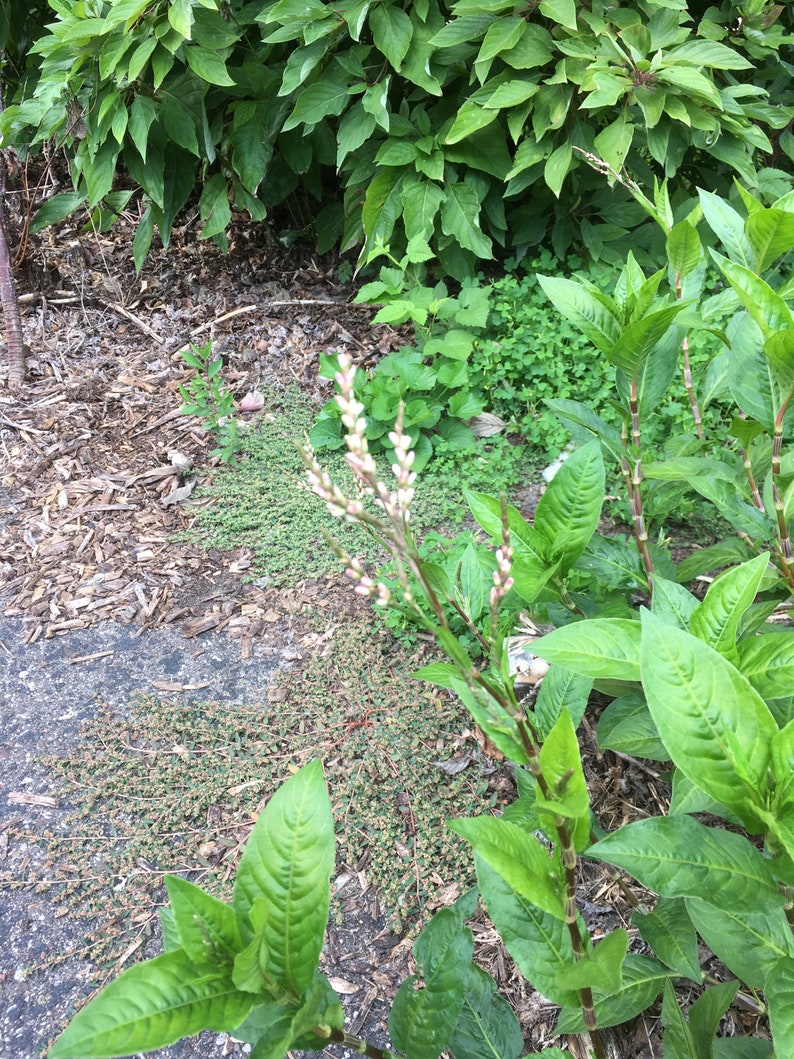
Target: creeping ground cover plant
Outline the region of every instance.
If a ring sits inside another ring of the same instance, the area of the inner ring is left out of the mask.
[[[307,451],[309,485],[337,516],[367,525],[392,554],[398,574],[390,587],[378,581],[354,556],[341,555],[356,591],[385,606],[411,607],[448,658],[424,667],[416,676],[456,692],[489,742],[514,766],[518,798],[498,817],[488,812],[450,824],[473,848],[480,899],[521,974],[560,1010],[556,1033],[579,1036],[578,1051],[600,1059],[614,1052],[613,1029],[650,1009],[661,1010],[666,1058],[750,1059],[794,1055],[794,945],[791,891],[794,875],[794,631],[767,623],[766,595],[781,585],[767,550],[727,569],[700,599],[654,564],[621,617],[572,597],[568,587],[596,531],[604,495],[604,464],[596,438],[574,452],[551,482],[530,524],[503,500],[470,494],[471,511],[497,546],[492,564],[462,563],[454,577],[422,561],[411,531],[410,510],[415,488],[414,457],[399,416],[391,434],[394,482],[381,482],[370,454],[350,360],[342,356],[336,378],[349,464],[359,482],[356,496],[344,495]],[[429,921],[413,947],[418,972],[401,986],[388,1019],[392,1051],[346,1035],[341,1004],[318,969],[333,861],[333,823],[318,761],[289,778],[260,815],[240,863],[231,906],[210,898],[185,880],[169,879],[170,910],[163,915],[166,954],[126,971],[78,1015],[49,1052],[54,1059],[132,1054],[211,1027],[252,1043],[254,1059],[341,1043],[371,1057],[516,1059],[526,1052],[514,1013],[472,959],[472,936],[465,923],[475,912],[476,893],[470,892]],[[591,800],[576,734],[595,688],[611,701],[597,723],[600,746],[669,763],[672,795],[665,813],[633,820],[605,834]],[[536,694],[518,698],[510,663],[512,634],[521,608],[565,616],[530,648],[551,665]],[[597,937],[586,920],[581,877],[585,861],[607,864],[618,907],[632,909],[625,925]],[[475,661],[447,621],[449,599],[463,615],[486,608],[491,620],[474,624],[485,659]],[[764,1018],[758,1036],[720,1036],[720,1021],[735,1000]],[[680,1006],[678,983],[695,1002]],[[724,967],[712,977],[710,951]],[[549,1047],[549,1059],[568,1054]]]

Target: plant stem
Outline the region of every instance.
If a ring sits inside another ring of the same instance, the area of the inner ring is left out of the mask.
[[[778,551],[780,564],[784,574],[790,585],[794,588],[794,571],[792,571],[792,552],[791,541],[785,516],[784,507],[779,485],[781,473],[781,455],[783,435],[783,422],[789,401],[793,394],[789,393],[783,402],[775,421],[774,427],[772,461],[771,465],[773,502],[778,526]]]
[[[334,1029],[330,1031],[328,1038],[330,1042],[346,1046],[356,1053],[365,1056],[369,1059],[400,1059],[396,1054],[386,1049],[382,1049],[373,1044],[346,1032]]]
[[[681,345],[683,357],[683,367],[684,383],[689,398],[692,415],[698,439],[703,439],[702,419],[694,390],[689,357],[689,348],[688,335],[684,335]],[[675,292],[677,300],[681,300],[683,296],[683,291],[680,271],[676,276]]]
[[[741,453],[743,464],[748,480],[755,506],[761,511],[765,511],[763,501],[755,479],[748,450],[742,447]]]
[[[6,214],[5,205],[7,170],[6,153],[0,149],[0,299],[6,330],[6,356],[8,367],[8,386],[13,389],[21,389],[24,383],[25,365],[25,348],[19,305],[7,237]],[[2,85],[0,80],[0,113],[4,109]]]
[[[642,475],[640,442],[641,438],[636,375],[632,381],[630,397],[630,410],[632,427],[633,459],[633,470],[627,456],[623,458],[622,465],[623,476],[626,482],[636,544],[648,577],[652,580],[654,569],[648,546],[648,538],[643,509],[641,489]],[[625,426],[623,427],[624,442],[628,448]]]

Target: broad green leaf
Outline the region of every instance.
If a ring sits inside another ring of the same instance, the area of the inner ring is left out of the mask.
[[[680,562],[676,569],[676,578],[681,583],[687,582],[702,574],[707,573],[722,566],[737,562],[743,562],[751,558],[752,550],[746,542],[739,538],[730,538],[697,551]]]
[[[776,379],[763,349],[764,341],[761,330],[749,314],[736,314],[729,324],[727,334],[729,344],[728,381],[731,396],[739,409],[751,419],[760,423],[770,434],[773,430],[779,404]]]
[[[595,435],[601,442],[603,448],[619,462],[625,453],[619,431],[610,426],[587,406],[579,402],[566,399],[546,399],[544,402],[548,408],[558,416],[565,426],[584,437]]]
[[[449,1047],[452,1054],[470,1059],[519,1059],[523,1051],[523,1035],[517,1019],[510,1005],[498,992],[493,978],[474,964],[470,964],[463,1005]]]
[[[548,789],[547,795],[542,797],[539,791],[535,797],[534,811],[545,824],[544,830],[552,834],[558,816],[567,820],[572,844],[578,852],[589,844],[590,830],[589,795],[582,766],[580,752],[572,719],[567,710],[563,710],[554,726],[543,741],[539,756],[540,764]]]
[[[658,959],[681,975],[699,983],[702,977],[699,964],[697,935],[687,912],[685,901],[681,898],[662,898],[658,900],[653,912],[646,914],[633,913],[632,923],[638,930],[642,938],[652,949]]]
[[[499,542],[502,538],[502,529],[501,504],[500,500],[487,494],[466,490],[464,495],[472,515],[485,532]],[[513,549],[526,551],[539,558],[544,554],[544,540],[536,530],[523,517],[515,506],[507,505],[508,526]]]
[[[55,194],[45,201],[37,212],[29,228],[31,234],[35,233],[50,225],[64,219],[86,202],[86,194],[75,191]]]
[[[699,1051],[699,1055],[708,1054],[711,1050],[722,1017],[732,1004],[740,984],[735,980],[720,983],[705,990],[692,1006],[689,1013],[690,1028],[694,1042]]]
[[[731,260],[750,268],[753,264],[753,251],[745,232],[745,220],[722,196],[698,188],[698,194],[705,219],[719,239]]]
[[[166,876],[165,881],[180,945],[190,959],[221,964],[233,962],[234,955],[241,949],[242,943],[235,913],[230,906],[205,892],[197,886],[177,876]]]
[[[131,967],[114,980],[74,1018],[48,1052],[52,1059],[89,1059],[131,1055],[161,1048],[206,1029],[230,1033],[242,1022],[255,1001],[254,995],[240,992],[233,986],[228,969],[208,963],[194,963],[181,951],[173,951]]]
[[[794,388],[794,329],[788,329],[771,334],[764,343],[764,353],[772,371],[783,393],[787,396]]]
[[[542,14],[553,21],[576,33],[577,29],[576,14],[576,5],[574,0],[541,0],[539,7]]]
[[[402,196],[404,211],[403,218],[406,234],[409,239],[419,236],[429,240],[432,235],[437,214],[444,199],[444,190],[431,181],[421,180],[416,183],[407,184],[403,187]]]
[[[623,964],[622,985],[620,991],[612,995],[605,995],[597,988],[593,992],[597,1025],[605,1028],[629,1021],[650,1006],[662,990],[665,982],[674,974],[657,961],[640,955],[629,954]],[[576,1008],[567,1006],[562,1010],[555,1029],[557,1033],[580,1033],[585,1030],[580,1006]]]
[[[477,549],[471,543],[467,546],[460,563],[460,587],[464,609],[470,620],[475,623],[486,607],[488,587],[486,580],[492,585],[492,580],[479,562]]]
[[[560,666],[554,665],[543,679],[535,704],[534,713],[535,723],[543,739],[550,732],[565,708],[570,715],[577,728],[586,709],[593,682],[591,678],[575,674]]]
[[[544,180],[555,196],[559,198],[563,182],[571,167],[572,157],[572,147],[570,143],[566,142],[555,148],[546,161],[544,169]]]
[[[785,910],[779,907],[771,907],[767,896],[759,893],[755,899],[749,897],[743,907],[729,900],[719,904],[692,895],[686,899],[687,909],[696,929],[710,949],[738,977],[752,987],[761,987],[775,962],[782,958],[794,955],[791,930],[786,919]]]
[[[454,236],[463,248],[472,251],[477,257],[490,259],[493,255],[491,240],[482,232],[479,221],[480,205],[476,192],[470,184],[461,181],[447,185],[445,198],[441,206],[441,223],[444,234]]]
[[[605,587],[613,588],[620,587],[632,589],[649,587],[648,577],[638,553],[636,545],[625,540],[595,534],[577,564],[577,569],[591,571]]]
[[[486,62],[511,49],[519,42],[526,29],[526,21],[520,16],[507,15],[494,19],[491,23],[486,33],[476,60],[479,63]]]
[[[221,56],[207,48],[196,45],[192,45],[185,48],[185,54],[188,64],[195,74],[203,80],[211,84],[222,86],[231,86],[236,83],[229,75],[224,61]]]
[[[763,553],[752,560],[730,569],[717,578],[710,586],[702,603],[692,615],[689,628],[692,634],[711,646],[725,657],[734,662],[738,660],[736,643],[740,621],[753,603],[769,563],[769,553]]]
[[[497,872],[516,895],[538,906],[542,911],[561,919],[565,918],[563,894],[564,886],[558,863],[551,857],[547,848],[534,836],[525,832],[521,827],[499,818],[478,817],[452,820],[448,826],[470,843],[475,854]]]
[[[592,441],[572,454],[562,465],[548,486],[537,507],[534,519],[534,528],[546,542],[545,554],[551,559],[559,561],[561,576],[565,575],[582,554],[598,526],[604,495],[605,472],[599,442]]]
[[[373,6],[370,12],[369,21],[375,45],[385,56],[393,68],[399,71],[410,46],[413,33],[413,24],[407,13],[398,4],[383,3]]]
[[[500,751],[510,760],[518,764],[526,764],[529,759],[527,752],[521,740],[514,716],[483,686],[470,687],[461,676],[451,681],[452,687],[477,724]],[[460,650],[454,637],[449,633],[450,643],[444,642],[439,633],[439,638],[447,651],[451,653],[450,648]]]
[[[794,686],[794,634],[790,632],[766,632],[739,643],[739,668],[744,676],[764,699],[776,699],[786,695],[790,695]]]
[[[172,0],[168,5],[167,17],[170,24],[181,36],[189,40],[191,35],[193,20],[193,4],[192,0]]]
[[[654,615],[662,621],[668,624],[674,624],[683,629],[689,629],[692,616],[699,606],[699,599],[680,584],[655,575],[653,579],[653,592],[651,610]]]
[[[754,274],[751,269],[731,261],[712,249],[711,255],[738,296],[750,316],[760,329],[765,339],[777,331],[794,327],[794,318],[786,302],[762,279]]]
[[[221,174],[217,174],[204,183],[199,204],[199,211],[204,224],[202,231],[202,238],[209,238],[215,235],[225,232],[231,220],[231,210],[229,199],[228,187],[225,177]]]
[[[794,960],[790,955],[780,960],[773,967],[764,984],[764,991],[769,1007],[769,1017],[776,1054],[783,1056],[794,1053]]]
[[[765,272],[776,259],[789,253],[794,247],[794,213],[776,209],[762,209],[751,214],[745,223],[745,229],[748,240],[754,252],[754,271],[758,274]]]
[[[711,40],[693,39],[683,43],[666,51],[664,59],[672,65],[683,63],[698,67],[708,66],[719,69],[741,70],[751,68],[752,65],[747,58],[734,48]]]
[[[414,946],[414,952],[422,973],[422,986],[417,988],[418,976],[411,976],[401,986],[393,1002],[389,1018],[389,1029],[392,1040],[399,1050],[419,1059],[436,1059],[447,1046],[457,1023],[464,1001],[473,946],[472,932],[462,926],[459,918],[452,909],[441,909],[425,928]]]
[[[753,1037],[736,1037],[732,1038],[719,1038],[713,1041],[712,1050],[712,1059],[768,1059],[772,1054],[773,1045],[771,1041]]]
[[[476,858],[478,883],[489,916],[510,955],[527,981],[544,996],[555,1004],[578,1004],[578,991],[562,989],[557,983],[558,973],[575,962],[569,931],[564,921],[541,910],[535,903],[520,896],[481,858]]]
[[[628,755],[659,761],[669,761],[669,754],[661,740],[644,698],[637,693],[630,693],[617,698],[606,707],[599,720],[597,731],[597,738],[600,749],[609,749]]]
[[[329,882],[335,859],[334,826],[320,761],[314,761],[304,767],[277,790],[256,823],[239,864],[234,888],[233,905],[238,915],[244,943],[254,936],[248,913],[254,901],[261,897],[267,901],[268,913],[263,934],[267,963],[264,971],[282,987],[296,994],[304,993],[310,985],[317,967],[327,921],[330,898]]]
[[[615,172],[620,172],[633,140],[635,129],[634,124],[628,120],[628,112],[623,110],[619,117],[609,124],[595,137],[594,144],[596,152],[608,163]]]
[[[497,119],[498,111],[494,109],[485,107],[468,99],[460,108],[453,124],[445,138],[445,143],[454,144],[466,139],[475,132],[487,126]]]
[[[768,861],[742,835],[705,826],[689,816],[651,818],[627,824],[589,848],[587,856],[624,868],[648,888],[665,897],[702,897],[705,893],[716,908],[754,906],[782,907],[785,900],[779,891]]]
[[[664,996],[662,1010],[662,1022],[664,1029],[664,1051],[665,1059],[700,1059],[703,1054],[709,1055],[710,1046],[705,1053],[699,1053],[696,1048],[689,1025],[678,1003],[672,986],[668,980],[664,986]]]
[[[777,725],[763,700],[734,666],[712,648],[686,632],[660,622],[647,612],[642,613],[642,679],[650,711],[663,742],[676,766],[695,784],[720,803],[730,808],[752,829],[758,822],[753,808],[756,798],[762,800],[766,789],[771,740],[777,730]]]
[[[629,941],[628,931],[618,929],[610,932],[583,957],[561,972],[559,976],[559,983],[563,988],[578,989],[594,987],[611,994],[616,993],[620,990],[622,981],[622,969],[628,949]]]
[[[639,623],[628,619],[596,618],[573,623],[557,629],[535,641],[535,654],[551,663],[558,664],[578,674],[596,679],[614,679],[626,681],[637,681],[640,677],[639,652],[641,631]]]
[[[665,336],[674,322],[675,318],[685,307],[685,303],[678,303],[646,315],[622,329],[618,340],[611,349],[606,352],[608,359],[630,379],[634,376],[642,362]]]
[[[702,250],[700,238],[696,229],[689,221],[685,220],[676,224],[668,234],[666,242],[666,249],[669,265],[675,277],[680,278],[686,277],[696,269],[702,259]]]
[[[347,86],[328,77],[315,82],[302,90],[298,96],[294,108],[282,127],[283,133],[301,124],[312,125],[321,121],[324,117],[340,115],[346,107],[350,98]]]
[[[560,277],[546,276],[538,274],[537,278],[544,292],[556,309],[572,323],[580,329],[587,339],[595,345],[601,352],[606,353],[612,349],[620,337],[621,328],[615,311],[607,307],[599,296],[581,283]]]
[[[707,813],[721,818],[741,828],[743,822],[737,815],[725,806],[718,802],[708,794],[689,780],[680,770],[675,769],[673,773],[673,783],[671,800],[668,812],[670,816],[686,814]]]

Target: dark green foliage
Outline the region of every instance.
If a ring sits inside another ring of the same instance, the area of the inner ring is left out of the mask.
[[[157,226],[166,243],[175,217],[196,193],[204,236],[222,244],[234,210],[260,220],[281,203],[291,202],[289,227],[312,224],[319,249],[361,247],[367,260],[389,247],[417,264],[436,257],[450,276],[472,273],[475,263],[511,248],[519,255],[548,235],[559,255],[580,239],[595,257],[617,258],[628,232],[645,218],[621,188],[606,190],[581,152],[599,156],[613,172],[624,166],[645,184],[655,175],[676,176],[679,197],[690,192],[695,176],[712,189],[727,188],[733,172],[762,195],[778,195],[790,169],[792,96],[786,57],[791,40],[779,6],[755,0],[749,6],[730,0],[693,21],[684,0],[638,0],[622,5],[550,0],[518,7],[513,0],[334,1],[276,0],[153,3],[148,0],[59,0],[55,19],[30,52],[38,74],[16,98],[1,123],[5,141],[23,150],[53,138],[67,146],[76,188],[45,203],[35,222],[43,226],[84,204],[93,211],[113,190],[119,169],[144,191],[134,256],[140,267]]]

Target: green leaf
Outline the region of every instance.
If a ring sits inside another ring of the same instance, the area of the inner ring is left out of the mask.
[[[389,1032],[395,1046],[401,1051],[419,1059],[436,1059],[447,1046],[457,1023],[464,1001],[473,946],[471,931],[462,928],[459,918],[452,909],[443,909],[433,917],[414,946],[414,953],[422,972],[422,987],[417,989],[418,976],[411,976],[402,984],[393,1002],[389,1018]]]
[[[653,581],[653,593],[651,610],[654,615],[667,624],[674,624],[683,629],[689,629],[692,616],[699,606],[699,599],[681,585],[654,574]]]
[[[753,253],[752,248],[745,234],[745,220],[725,199],[714,193],[698,188],[698,194],[705,219],[719,239],[731,259],[747,267],[753,267]]]
[[[691,781],[720,803],[730,808],[751,828],[758,822],[754,810],[755,798],[762,798],[766,789],[771,740],[778,727],[764,701],[733,665],[713,649],[688,633],[660,622],[645,610],[642,615],[642,635],[641,658],[642,678],[651,715],[674,763]]]
[[[166,876],[165,881],[180,946],[191,960],[231,964],[235,955],[242,947],[240,934],[234,910],[230,906],[206,893],[194,884],[177,876]]]
[[[689,221],[685,220],[676,224],[668,234],[666,242],[666,249],[669,265],[676,278],[682,279],[692,273],[700,264],[702,257],[702,248],[700,238],[694,226]]]
[[[780,958],[794,955],[791,931],[783,908],[771,906],[767,896],[759,893],[755,899],[748,898],[744,908],[730,900],[717,904],[711,900],[712,894],[709,889],[709,901],[693,896],[686,898],[687,908],[695,928],[712,951],[738,977],[752,987],[761,987],[770,970]]]
[[[562,665],[576,673],[596,679],[614,679],[637,682],[640,678],[639,651],[641,630],[638,622],[627,619],[595,618],[570,624],[557,629],[536,641],[534,649],[536,654],[551,663]]]
[[[595,137],[594,144],[595,150],[611,167],[616,173],[620,172],[633,140],[635,127],[628,118],[628,113],[624,109],[615,120],[608,125]]]
[[[629,693],[614,700],[604,711],[599,720],[597,731],[598,744],[601,750],[610,749],[628,755],[659,761],[669,761],[669,754],[661,740],[644,698],[637,693]]]
[[[535,704],[534,715],[535,723],[542,737],[546,737],[558,720],[563,710],[567,710],[571,717],[575,728],[577,728],[585,712],[593,682],[591,678],[573,673],[561,666],[554,665],[543,679]]]
[[[622,981],[622,969],[627,953],[629,942],[628,932],[619,928],[609,933],[583,957],[561,972],[559,976],[559,983],[563,988],[578,989],[597,987],[605,993],[613,994],[619,992]]]
[[[546,399],[544,402],[548,408],[558,416],[563,424],[579,434],[594,435],[600,440],[603,448],[615,459],[620,462],[625,452],[619,432],[608,424],[583,403],[565,399]]]
[[[29,232],[33,234],[48,226],[66,218],[86,202],[86,194],[75,191],[58,193],[46,200],[38,210],[30,226]]]
[[[781,1056],[794,1053],[794,960],[789,956],[778,961],[772,969],[764,985],[764,991],[769,1007],[769,1018],[776,1053]]]
[[[690,1028],[695,1045],[699,1050],[699,1055],[707,1054],[711,1050],[722,1017],[731,1005],[737,992],[739,983],[735,981],[727,981],[718,984],[706,990],[693,1004],[689,1011]]]
[[[557,310],[582,331],[586,338],[594,344],[600,351],[605,353],[612,349],[620,337],[620,325],[614,310],[607,308],[600,297],[581,283],[559,277],[546,276],[538,274],[537,278],[544,292]]]
[[[738,646],[738,667],[743,675],[764,699],[777,698],[790,694],[794,684],[794,633],[785,631],[766,633],[741,641]]]
[[[700,1055],[697,1051],[689,1025],[678,1004],[672,985],[667,981],[664,986],[664,996],[662,1010],[662,1023],[664,1027],[664,1049],[665,1059],[700,1059]],[[710,1052],[710,1041],[705,1054]]]
[[[493,255],[491,240],[482,232],[479,222],[480,205],[476,192],[470,184],[461,181],[447,186],[446,195],[441,207],[441,222],[443,234],[454,236],[462,247],[473,252],[477,257],[490,259]]]
[[[746,235],[754,254],[754,271],[759,274],[766,271],[777,258],[789,253],[794,246],[794,213],[778,209],[760,209],[750,215],[745,222]]]
[[[757,276],[748,268],[730,261],[712,249],[712,256],[731,285],[750,316],[760,329],[765,339],[773,333],[794,326],[794,319],[788,305],[764,280]]]
[[[206,238],[225,232],[231,220],[231,210],[228,194],[228,187],[225,177],[221,174],[216,174],[204,184],[199,204],[199,211],[204,224],[201,235]]]
[[[320,761],[314,761],[304,767],[277,790],[260,816],[250,836],[238,868],[234,889],[233,904],[240,920],[243,942],[251,941],[254,932],[249,916],[254,901],[259,897],[266,899],[268,911],[263,933],[267,974],[283,988],[297,994],[305,993],[312,981],[322,947],[330,900],[329,880],[334,866],[334,826]]]
[[[662,990],[665,981],[673,974],[657,961],[643,956],[630,954],[626,958],[623,965],[622,985],[620,991],[612,995],[605,995],[597,988],[593,992],[597,1025],[606,1028],[628,1021],[647,1009]],[[574,1008],[565,1006],[554,1029],[556,1033],[581,1033],[585,1030],[580,1006]]]
[[[511,50],[520,40],[526,30],[526,22],[521,16],[508,15],[493,19],[486,33],[476,59],[477,63],[487,62],[504,52]]]
[[[572,845],[578,852],[589,844],[590,830],[589,795],[583,771],[575,727],[567,710],[563,709],[558,720],[543,742],[539,756],[541,768],[548,787],[547,795],[537,794],[533,808],[548,833],[552,833],[560,817],[569,822]]]
[[[547,913],[561,919],[565,918],[563,895],[564,887],[559,872],[559,864],[552,859],[549,852],[537,838],[527,833],[519,826],[499,818],[478,817],[452,820],[448,826],[470,843],[475,854],[501,876],[515,894]]]
[[[697,934],[687,912],[684,898],[661,898],[652,912],[647,914],[633,913],[632,923],[638,930],[640,935],[662,962],[673,970],[699,984],[702,977],[699,964]]]
[[[182,951],[173,951],[131,967],[114,980],[74,1018],[47,1053],[54,1059],[89,1059],[131,1055],[171,1045],[183,1037],[195,1035],[205,1028],[230,1033],[242,1022],[255,1001],[252,995],[239,992],[233,985],[226,967],[217,967],[209,963],[193,963]]]
[[[176,32],[186,39],[190,40],[193,21],[193,0],[170,0],[168,7],[168,21]]]
[[[648,888],[665,897],[701,897],[706,893],[713,905],[720,908],[767,905],[781,908],[785,900],[779,891],[768,861],[742,835],[705,826],[688,815],[644,819],[625,825],[590,847],[587,856],[624,868]]]
[[[746,542],[738,538],[729,539],[696,551],[677,565],[676,572],[676,578],[681,583],[687,582],[702,574],[732,563],[745,561],[751,557],[751,549]]]
[[[575,961],[569,931],[564,921],[543,911],[535,904],[517,893],[482,858],[476,858],[478,884],[489,916],[510,955],[526,980],[554,1004],[578,1004],[579,992],[560,987],[557,980],[560,972]]]
[[[544,168],[544,180],[555,196],[559,198],[563,182],[571,167],[572,155],[572,147],[569,142],[565,142],[556,148],[547,159]]]
[[[783,393],[788,396],[794,388],[794,330],[789,329],[774,333],[768,337],[764,343],[764,353],[767,361]]]
[[[736,1037],[732,1038],[720,1038],[713,1041],[712,1052],[712,1059],[768,1059],[772,1054],[772,1042],[764,1039],[749,1037]]]
[[[233,86],[235,83],[228,73],[225,62],[217,53],[196,44],[185,48],[185,56],[190,67],[197,76],[210,84],[221,86]]]
[[[753,603],[769,564],[769,553],[763,553],[752,560],[726,571],[711,584],[702,603],[692,615],[689,628],[692,633],[731,661],[739,660],[736,643],[740,621]]]
[[[576,8],[575,0],[541,0],[539,7],[540,12],[546,17],[570,30],[577,33]]]
[[[413,24],[407,13],[396,4],[382,3],[376,5],[370,10],[369,21],[375,45],[388,60],[393,68],[399,71],[410,46],[413,34]]]
[[[650,313],[624,327],[617,342],[606,354],[609,360],[626,375],[627,379],[632,379],[643,361],[666,335],[678,314],[685,308],[685,303],[679,303]]]
[[[282,128],[283,133],[301,124],[314,125],[321,121],[324,117],[340,115],[349,102],[349,93],[345,84],[326,78],[316,82],[301,91],[293,109]]]
[[[517,1019],[509,1003],[498,993],[496,984],[491,976],[475,965],[470,964],[463,1005],[452,1037],[449,1043],[449,1049],[453,1055],[464,1056],[468,1059],[519,1059],[523,1051],[523,1035]]]
[[[565,575],[582,554],[598,526],[605,490],[605,471],[599,442],[593,441],[574,452],[562,465],[539,502],[534,519],[534,528],[546,542],[546,554],[550,559],[559,561],[561,577]]]

